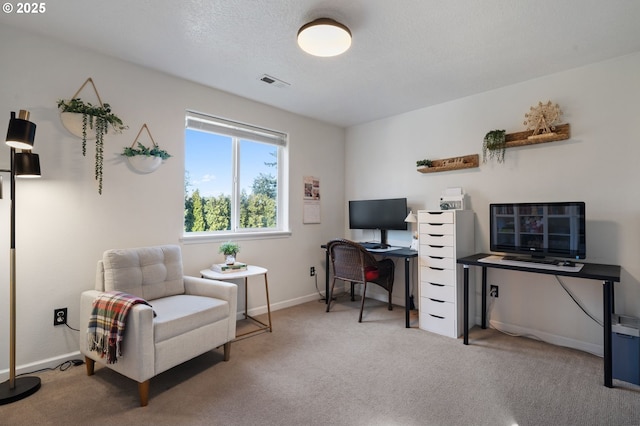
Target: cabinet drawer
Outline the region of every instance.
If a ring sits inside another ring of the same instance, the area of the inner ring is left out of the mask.
[[[453,286],[430,282],[420,282],[420,297],[424,297],[448,302],[455,302],[455,287]]]
[[[455,269],[456,264],[455,259],[448,257],[438,257],[422,255],[420,257],[420,266],[424,266],[428,267],[446,269]]]
[[[420,234],[420,238],[423,243],[430,245],[453,246],[454,244],[454,236],[451,234]]]
[[[438,269],[430,267],[426,267],[422,266],[420,270],[420,278],[421,282],[430,282],[452,286],[454,286],[454,278],[455,274],[454,270],[448,269]]]
[[[429,256],[445,258],[454,258],[454,250],[453,246],[445,246],[425,244],[421,242],[420,249],[420,253],[424,255]]]
[[[445,223],[446,224],[426,223],[419,223],[419,233],[426,236],[433,235],[454,235],[454,225]]]
[[[454,211],[419,211],[418,214],[418,222],[441,223],[454,223]]]
[[[452,318],[443,318],[426,314],[425,315],[421,314],[419,320],[419,327],[424,330],[439,334],[450,337],[456,337],[455,327],[455,323]]]

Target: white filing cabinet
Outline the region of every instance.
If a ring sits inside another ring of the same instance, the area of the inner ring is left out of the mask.
[[[419,328],[454,338],[463,334],[463,267],[456,263],[456,258],[474,254],[474,212],[469,210],[419,210],[418,215],[419,247],[419,279],[420,283],[419,296]],[[469,285],[469,328],[475,323],[475,299],[474,282],[470,276]]]

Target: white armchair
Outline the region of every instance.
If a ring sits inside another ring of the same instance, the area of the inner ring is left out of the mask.
[[[228,361],[230,354],[230,343],[236,336],[237,286],[231,283],[187,276],[183,276],[180,246],[174,245],[160,246],[106,251],[98,263],[95,290],[82,292],[80,304],[80,351],[85,357],[88,375],[93,375],[96,361],[138,382],[141,407],[148,404],[149,380],[160,373],[215,348],[224,345],[224,360]],[[92,311],[93,301],[104,291],[121,291],[144,299],[152,306],[137,304],[130,309],[127,319],[123,339],[123,352],[115,364],[108,364],[100,354],[90,350],[86,330]]]

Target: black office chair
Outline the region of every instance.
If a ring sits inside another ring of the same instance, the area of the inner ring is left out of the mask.
[[[392,292],[394,279],[395,265],[391,259],[383,259],[379,261],[361,245],[352,241],[344,239],[335,239],[326,244],[332,266],[333,272],[333,277],[329,295],[328,295],[326,312],[329,312],[336,279],[351,282],[351,300],[354,300],[354,284],[359,283],[364,285],[360,312],[358,321],[362,323],[362,319],[366,290],[367,282],[371,282],[376,284],[388,291],[388,309],[392,311]]]

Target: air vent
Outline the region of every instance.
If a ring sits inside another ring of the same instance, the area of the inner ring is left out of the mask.
[[[286,82],[266,74],[263,74],[263,75],[259,77],[259,80],[275,87],[282,88],[286,88],[290,86],[290,84]]]

